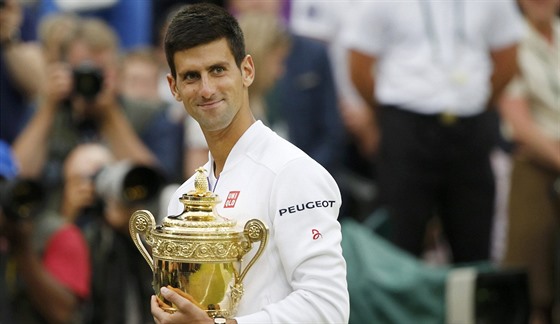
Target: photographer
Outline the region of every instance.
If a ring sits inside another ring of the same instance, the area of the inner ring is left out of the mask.
[[[16,177],[15,164],[8,146],[0,141],[0,178],[0,186],[2,193],[0,215],[0,282],[2,294],[0,305],[0,323],[75,323],[80,321],[80,311],[82,303],[89,295],[90,275],[89,252],[83,236],[77,227],[61,218],[58,213],[47,213],[40,215],[26,211],[34,210],[33,206],[12,206],[22,201],[14,198],[19,194],[9,184],[19,181]],[[35,200],[41,198],[38,191],[35,196],[27,197],[27,202],[31,204]]]
[[[42,179],[49,188],[60,186],[62,164],[71,149],[81,143],[91,141],[101,141],[107,144],[117,159],[127,159],[140,163],[153,165],[157,163],[153,154],[143,143],[123,112],[117,90],[117,70],[118,42],[116,36],[109,26],[100,20],[88,18],[79,20],[74,32],[69,40],[61,44],[61,56],[58,61],[47,66],[48,81],[42,94],[40,104],[35,114],[14,144],[14,153],[20,162],[22,176]]]
[[[152,272],[130,238],[128,223],[133,212],[138,209],[153,208],[145,205],[150,199],[158,196],[161,179],[154,169],[129,163],[125,161],[115,162],[109,149],[97,143],[80,144],[69,156],[64,168],[65,182],[61,213],[69,220],[73,220],[80,224],[90,246],[92,271],[91,292],[82,323],[151,323],[152,319],[149,310],[149,298],[153,292],[151,285]],[[127,293],[121,294],[124,289]]]

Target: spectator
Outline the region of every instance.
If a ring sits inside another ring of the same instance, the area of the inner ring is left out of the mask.
[[[160,96],[158,91],[159,71],[159,62],[154,52],[149,48],[142,48],[129,51],[123,55],[120,64],[120,84],[119,82],[120,93],[125,97],[132,100],[150,102],[150,103],[161,104]]]
[[[0,138],[11,145],[17,136],[23,129],[33,113],[33,105],[45,80],[44,63],[40,48],[35,42],[22,42],[19,37],[22,20],[22,9],[18,0],[6,0],[0,8]]]
[[[90,291],[90,268],[88,247],[80,230],[57,211],[53,211],[31,217],[24,218],[21,213],[11,214],[7,212],[6,205],[2,204],[0,211],[0,267],[2,293],[5,304],[0,305],[2,323],[79,323],[82,318],[82,306]],[[3,160],[9,157],[11,153],[3,148],[0,154]],[[71,165],[69,161],[65,168],[69,170],[81,166]],[[3,202],[6,197],[3,192]]]
[[[151,284],[152,271],[132,242],[128,230],[128,221],[134,210],[148,207],[143,203],[125,203],[120,194],[113,192],[107,188],[122,188],[119,184],[123,179],[125,168],[121,168],[125,162],[116,162],[109,149],[98,143],[79,144],[69,157],[64,169],[66,178],[63,202],[63,212],[66,216],[75,215],[76,220],[80,223],[91,252],[91,261],[92,272],[90,297],[85,304],[85,309],[82,323],[151,323],[148,301],[153,291]],[[83,217],[89,217],[87,222],[83,222]],[[124,290],[127,294],[119,294]]]
[[[266,96],[283,73],[284,67],[284,60],[290,48],[290,37],[282,22],[276,14],[266,13],[247,12],[239,15],[238,20],[245,37],[247,52],[252,56],[256,68],[255,72],[256,76],[251,88],[249,95],[250,105],[256,119],[268,125]]]
[[[391,216],[392,239],[396,245],[418,257],[422,252],[426,225],[435,214],[440,218],[455,263],[488,259],[494,202],[494,181],[489,155],[494,143],[495,124],[488,111],[514,73],[516,46],[519,36],[519,16],[513,2],[386,2],[376,1],[358,3],[342,37],[350,51],[350,65],[352,81],[366,102],[374,107],[380,130],[379,154],[376,162],[379,197]]]
[[[117,91],[117,56],[119,52],[117,38],[109,26],[98,19],[85,19],[80,21],[75,34],[69,43],[65,44],[61,59],[48,66],[49,81],[46,85],[41,103],[33,117],[14,144],[14,152],[21,164],[21,175],[41,180],[50,188],[60,186],[62,163],[70,151],[81,142],[102,140],[108,144],[117,159],[128,159],[141,163],[156,165],[157,161],[153,154],[142,142],[125,115]]]
[[[278,81],[271,96],[271,117],[276,119],[270,122],[273,128],[285,126],[287,130],[286,138],[320,163],[337,179],[342,161],[342,154],[345,133],[338,106],[338,100],[330,63],[327,47],[321,42],[298,35],[292,34],[291,39],[291,47],[285,62],[284,74]]]
[[[94,186],[94,178],[101,168],[114,159],[108,149],[98,144],[80,144],[72,150],[73,154],[68,156],[63,171],[65,180],[62,192],[62,197],[60,207],[61,216],[68,222],[80,225],[84,222],[83,217],[88,215],[84,215],[85,210],[95,205],[97,201],[97,197]],[[100,215],[92,215],[97,217]]]
[[[520,0],[519,4],[525,17],[525,32],[519,48],[518,59],[520,70],[519,76],[510,84],[500,103],[501,112],[504,120],[510,128],[515,149],[512,155],[513,163],[510,184],[507,230],[507,243],[503,264],[507,267],[522,267],[528,270],[531,301],[533,309],[530,324],[550,324],[560,322],[560,313],[553,320],[554,299],[558,297],[558,266],[554,260],[559,254],[557,239],[560,227],[560,146],[560,77],[558,73],[558,55],[560,51],[560,20],[556,15],[560,8],[560,2],[555,0],[540,1]],[[556,300],[556,308],[560,311],[560,306]]]

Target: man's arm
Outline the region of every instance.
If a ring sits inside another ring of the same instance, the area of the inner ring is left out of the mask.
[[[18,136],[14,142],[13,147],[14,156],[20,165],[20,175],[24,177],[37,178],[40,176],[47,159],[49,136],[60,104],[64,98],[68,97],[72,89],[72,78],[70,68],[62,63],[56,63],[51,65],[47,69],[47,74],[49,82],[46,83],[41,96],[39,106],[31,119],[26,126]]]
[[[284,276],[291,291],[286,297],[263,307],[262,311],[237,317],[238,323],[347,323],[349,315],[349,298],[346,277],[346,263],[342,254],[341,242],[342,238],[341,226],[337,219],[341,203],[341,196],[335,181],[318,163],[309,159],[297,159],[288,163],[276,173],[274,184],[272,188],[268,210],[273,212],[271,223],[273,227],[270,232],[269,240],[274,241],[281,266],[275,272],[277,276]],[[304,204],[305,208],[281,214],[281,210],[297,204]]]
[[[0,9],[0,49],[6,63],[9,74],[16,87],[22,91],[28,98],[35,98],[38,94],[41,86],[45,80],[45,73],[44,68],[45,64],[41,49],[39,45],[34,43],[24,43],[20,42],[19,36],[22,20],[23,22],[23,12],[19,0],[5,0],[3,5]]]
[[[365,156],[376,153],[379,145],[379,128],[376,115],[377,101],[375,97],[375,84],[374,71],[376,67],[377,57],[369,55],[353,50],[349,50],[349,71],[351,80],[355,88],[363,101],[364,105],[357,105],[351,110],[344,111],[344,119],[348,128],[358,140],[360,148]]]
[[[501,98],[499,106],[500,112],[504,119],[512,127],[513,133],[513,138],[519,146],[521,153],[549,167],[560,173],[560,142],[547,137],[541,132],[535,124],[529,110],[528,102],[523,98],[510,96],[506,94]]]
[[[15,43],[3,47],[2,51],[10,74],[10,76],[17,88],[23,92],[28,99],[35,99],[38,95],[42,85],[46,81],[45,68],[44,70],[45,62],[40,48],[37,44],[27,43]]]
[[[518,71],[517,58],[517,43],[503,48],[491,51],[490,55],[494,66],[491,78],[492,93],[488,104],[489,108],[493,108],[499,102],[497,102],[504,89]]]
[[[152,165],[157,164],[157,160],[150,150],[146,147],[137,134],[122,111],[120,106],[114,102],[111,106],[106,108],[106,112],[102,121],[101,132],[104,138],[108,143],[112,151],[115,155],[117,159],[127,159],[141,164]]]
[[[35,179],[39,178],[46,162],[48,148],[49,136],[56,112],[56,107],[51,105],[47,105],[39,108],[35,113],[24,129],[16,139],[13,145],[13,149],[14,155],[20,166],[20,176]]]
[[[355,50],[349,50],[349,62],[350,76],[353,83],[358,92],[366,102],[372,107],[376,108],[375,91],[374,93],[375,81],[373,73],[377,60],[376,56],[371,56]]]

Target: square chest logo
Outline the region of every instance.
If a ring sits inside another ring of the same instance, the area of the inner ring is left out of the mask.
[[[223,207],[226,208],[234,208],[238,197],[240,193],[240,191],[230,191],[225,202]]]

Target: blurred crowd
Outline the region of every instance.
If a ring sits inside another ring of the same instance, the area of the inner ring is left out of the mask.
[[[425,263],[452,264],[488,261],[506,269],[522,269],[528,273],[531,324],[560,323],[560,0],[479,1],[227,0],[212,2],[225,7],[237,17],[244,32],[247,50],[256,65],[256,78],[249,91],[253,115],[326,167],[338,182],[344,202],[339,218],[366,222],[385,217],[387,240]],[[202,0],[137,1],[133,0],[76,1],[48,0],[1,0],[0,13],[0,323],[152,323],[148,300],[153,293],[151,270],[129,237],[128,221],[134,210],[149,209],[161,219],[166,216],[168,195],[208,160],[208,150],[199,126],[173,97],[166,76],[169,72],[162,46],[167,24],[179,7]]]

